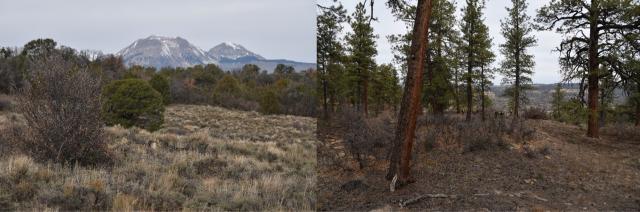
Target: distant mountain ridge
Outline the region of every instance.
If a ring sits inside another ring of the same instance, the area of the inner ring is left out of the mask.
[[[136,65],[152,67],[159,69],[165,67],[189,67],[197,65],[216,64],[222,69],[227,71],[240,69],[247,64],[252,64],[256,65],[262,69],[271,72],[279,64],[291,66],[297,70],[316,69],[316,63],[305,63],[282,59],[275,60],[267,59],[262,56],[247,49],[239,44],[225,42],[215,46],[206,52],[192,44],[185,39],[180,37],[168,37],[152,35],[146,38],[139,39],[115,54],[122,57],[126,66]]]

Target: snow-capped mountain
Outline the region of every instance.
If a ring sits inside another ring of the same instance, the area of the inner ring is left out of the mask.
[[[264,60],[265,58],[255,53],[248,50],[241,45],[233,43],[225,42],[210,49],[207,53],[210,57],[215,59],[220,60],[224,58],[235,60],[241,57],[251,56],[257,59]]]
[[[273,71],[278,64],[282,64],[294,67],[297,70],[316,69],[316,63],[304,63],[287,60],[274,60],[266,59],[260,55],[250,51],[238,44],[229,43],[225,42],[218,45],[205,52],[201,49],[190,43],[185,39],[178,37],[149,36],[149,37],[137,40],[116,54],[123,58],[124,63],[128,66],[137,65],[150,67],[154,67],[158,69],[165,67],[189,67],[197,65],[214,64],[218,65],[221,69],[229,71],[241,69],[245,64],[253,64],[269,72]]]
[[[188,42],[188,41],[182,38],[178,37],[173,38],[160,36],[150,36],[146,38],[137,40],[127,47],[118,52],[117,55],[121,56],[128,66],[133,65],[150,66],[158,68],[165,67],[188,67],[200,64],[218,63],[217,61],[208,56],[204,51]]]

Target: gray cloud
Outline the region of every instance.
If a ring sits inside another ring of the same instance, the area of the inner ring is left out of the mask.
[[[533,83],[555,83],[561,80],[561,76],[559,73],[558,56],[558,52],[552,52],[559,44],[562,36],[554,32],[536,32],[533,34],[538,40],[538,45],[528,51],[534,55],[536,63],[533,78]],[[374,14],[380,21],[373,23],[375,33],[379,35],[377,42],[378,46],[378,55],[376,58],[379,63],[388,63],[392,62],[393,54],[390,49],[390,45],[387,39],[388,35],[407,32],[404,24],[400,22],[396,22],[389,9],[385,7],[384,1],[375,1]],[[500,55],[498,46],[505,42],[500,31],[500,20],[505,18],[507,14],[505,7],[511,6],[511,1],[507,0],[488,0],[485,11],[486,23],[490,29],[490,33],[493,38],[493,49],[497,56],[496,61],[493,65],[497,67],[502,59],[502,55]],[[527,2],[529,3],[528,14],[534,19],[536,10],[549,2],[549,0],[532,0]],[[350,0],[340,1],[348,9],[350,14],[354,9],[356,4],[361,1]],[[457,13],[458,20],[461,16],[460,10],[464,5],[464,0],[457,0]],[[495,85],[501,83],[501,76],[497,75],[493,81]],[[350,30],[348,26],[345,26],[345,30]],[[409,1],[415,4],[417,1]],[[331,2],[324,0],[325,3]]]
[[[185,38],[200,48],[207,50],[215,45],[226,41],[238,43],[268,58],[283,58],[307,62],[315,62],[316,53],[315,30],[316,12],[314,1],[288,0],[190,0],[180,1],[158,0],[113,0],[109,1],[59,0],[46,1],[26,0],[15,1],[0,0],[0,46],[21,46],[35,38],[53,38],[61,44],[78,49],[87,49],[100,50],[106,53],[114,53],[125,47],[137,39],[151,35],[178,36]]]

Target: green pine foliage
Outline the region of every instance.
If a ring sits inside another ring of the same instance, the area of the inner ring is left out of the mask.
[[[455,26],[456,22],[455,13],[456,8],[454,2],[447,0],[434,0],[432,14],[430,21],[429,42],[429,47],[427,50],[427,64],[425,72],[423,91],[423,98],[425,105],[430,106],[432,111],[436,113],[442,113],[453,104],[454,90],[453,92],[452,77],[453,69],[457,68],[457,57],[455,57],[455,48],[460,39],[459,34]]]
[[[363,3],[359,3],[351,17],[351,26],[352,32],[348,33],[345,39],[347,44],[348,58],[348,70],[351,87],[355,90],[352,91],[352,99],[357,106],[365,111],[368,109],[361,107],[366,107],[369,94],[369,84],[371,76],[371,70],[375,70],[376,64],[374,58],[377,54],[375,39],[377,38],[371,25],[372,17],[367,12]]]
[[[373,108],[375,113],[379,113],[384,110],[386,106],[395,106],[399,104],[401,99],[401,93],[402,91],[399,83],[399,79],[397,75],[397,72],[393,66],[389,64],[382,64],[376,68],[372,74],[372,80],[370,86],[371,93],[369,97],[372,103]]]
[[[488,28],[484,23],[483,13],[482,11],[485,7],[485,0],[466,0],[466,6],[462,9],[463,15],[460,28],[462,32],[461,50],[463,53],[463,65],[466,69],[466,73],[462,74],[462,78],[466,85],[467,121],[473,111],[473,104],[472,103],[475,93],[473,88],[475,83],[479,83],[480,90],[486,89],[489,84],[488,82],[492,75],[493,70],[489,67],[495,57],[491,50],[492,40],[488,34]],[[487,98],[481,98],[482,102]],[[481,91],[479,95],[484,95]]]
[[[318,81],[317,92],[321,98],[321,102],[323,109],[323,117],[328,117],[330,112],[336,104],[336,100],[338,96],[342,96],[339,92],[345,88],[340,87],[345,84],[342,82],[344,70],[342,63],[344,57],[343,48],[339,38],[340,34],[343,29],[342,23],[347,21],[346,11],[340,4],[335,6],[322,7],[317,19],[317,30],[316,34],[317,44],[317,59]]]
[[[512,0],[512,7],[506,9],[509,15],[505,19],[501,21],[502,33],[506,40],[506,43],[500,45],[500,50],[505,59],[501,63],[500,73],[504,76],[503,83],[511,85],[513,91],[510,100],[511,104],[510,111],[517,116],[517,111],[520,107],[521,99],[524,99],[526,89],[532,82],[531,77],[533,73],[533,69],[535,64],[533,55],[527,52],[527,49],[535,46],[537,41],[531,34],[533,31],[533,26],[530,22],[530,17],[525,13],[528,6],[526,0]]]

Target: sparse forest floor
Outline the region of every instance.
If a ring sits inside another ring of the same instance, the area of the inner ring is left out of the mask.
[[[279,115],[262,115],[256,112],[244,112],[208,106],[174,105],[166,107],[164,128],[152,133],[137,128],[127,129],[118,126],[105,128],[109,149],[115,157],[115,166],[106,168],[91,168],[38,163],[23,154],[6,152],[0,145],[0,211],[11,210],[113,210],[118,211],[131,210],[313,210],[316,205],[315,184],[316,156],[316,122],[314,118]],[[23,123],[20,115],[6,111],[0,111],[0,128]]]
[[[505,148],[477,148],[470,151],[463,148],[445,148],[442,144],[435,148],[431,145],[426,145],[420,134],[429,130],[423,125],[418,130],[418,138],[414,147],[414,156],[412,172],[417,182],[390,193],[389,183],[385,178],[387,163],[384,157],[368,157],[365,168],[360,169],[355,159],[349,153],[342,139],[344,130],[321,123],[320,140],[318,147],[318,210],[401,210],[400,203],[424,194],[436,194],[436,196],[421,198],[407,205],[404,209],[413,210],[527,210],[602,210],[635,211],[640,210],[640,130],[631,126],[613,126],[602,129],[602,139],[588,139],[585,135],[585,130],[579,127],[548,120],[527,120],[525,125],[532,129],[531,139],[522,142],[506,139]]]

